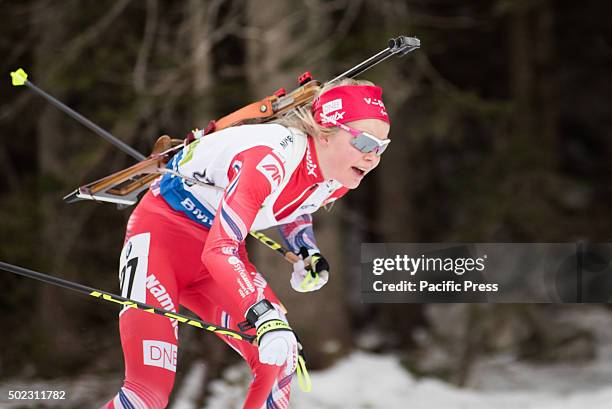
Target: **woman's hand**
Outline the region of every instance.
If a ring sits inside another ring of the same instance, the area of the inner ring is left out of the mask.
[[[281,313],[276,310],[270,310],[261,316],[256,323],[259,357],[260,362],[265,364],[281,366],[286,365],[285,370],[285,375],[290,375],[296,370],[298,362],[298,343],[295,335],[287,323],[286,319]]]
[[[316,291],[326,284],[329,278],[329,265],[326,259],[319,253],[315,250],[309,250],[305,247],[301,247],[300,252],[301,259],[293,264],[293,272],[291,276],[290,283],[294,290],[300,292],[305,292]]]

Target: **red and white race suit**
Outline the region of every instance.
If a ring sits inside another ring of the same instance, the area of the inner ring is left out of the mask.
[[[280,302],[253,265],[249,262],[244,242],[249,231],[284,224],[282,231],[293,249],[303,245],[317,246],[312,236],[295,234],[310,226],[310,213],[346,194],[347,190],[334,180],[325,180],[321,173],[313,140],[299,131],[276,124],[235,126],[203,137],[187,146],[168,163],[169,169],[204,183],[222,187],[222,191],[199,185],[172,174],[165,174],[145,195],[130,217],[120,263],[120,281],[123,296],[172,311],[178,311],[179,305],[187,307],[203,320],[237,330],[237,323],[243,321],[249,307],[265,297],[278,307]],[[176,321],[134,309],[125,309],[120,314],[120,329],[126,367],[126,379],[120,391],[104,408],[162,408],[166,406],[173,385],[177,362],[178,346],[178,327]],[[238,352],[248,363],[254,375],[244,406],[248,408],[286,408],[289,400],[291,377],[284,376],[284,368],[260,363],[256,346],[220,334],[222,339]]]

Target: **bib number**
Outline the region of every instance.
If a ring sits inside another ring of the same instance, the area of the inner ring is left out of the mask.
[[[146,278],[148,267],[148,260],[150,240],[150,233],[143,233],[131,237],[125,244],[120,257],[119,276],[119,283],[121,291],[121,296],[139,302],[146,303]]]

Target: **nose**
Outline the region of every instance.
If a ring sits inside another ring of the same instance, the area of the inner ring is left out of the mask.
[[[375,162],[375,161],[380,158],[374,153],[376,152],[372,151],[364,154],[364,159],[369,162]]]

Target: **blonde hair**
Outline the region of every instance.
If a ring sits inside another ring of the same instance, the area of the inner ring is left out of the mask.
[[[338,131],[336,127],[324,127],[317,123],[312,113],[312,102],[305,105],[295,108],[289,111],[279,118],[270,122],[300,130],[306,134],[312,136],[321,134],[326,135],[331,135]],[[349,78],[345,78],[338,81],[326,84],[315,94],[313,101],[320,95],[335,87],[347,85],[367,85],[374,86],[372,82],[365,80],[357,80]]]

